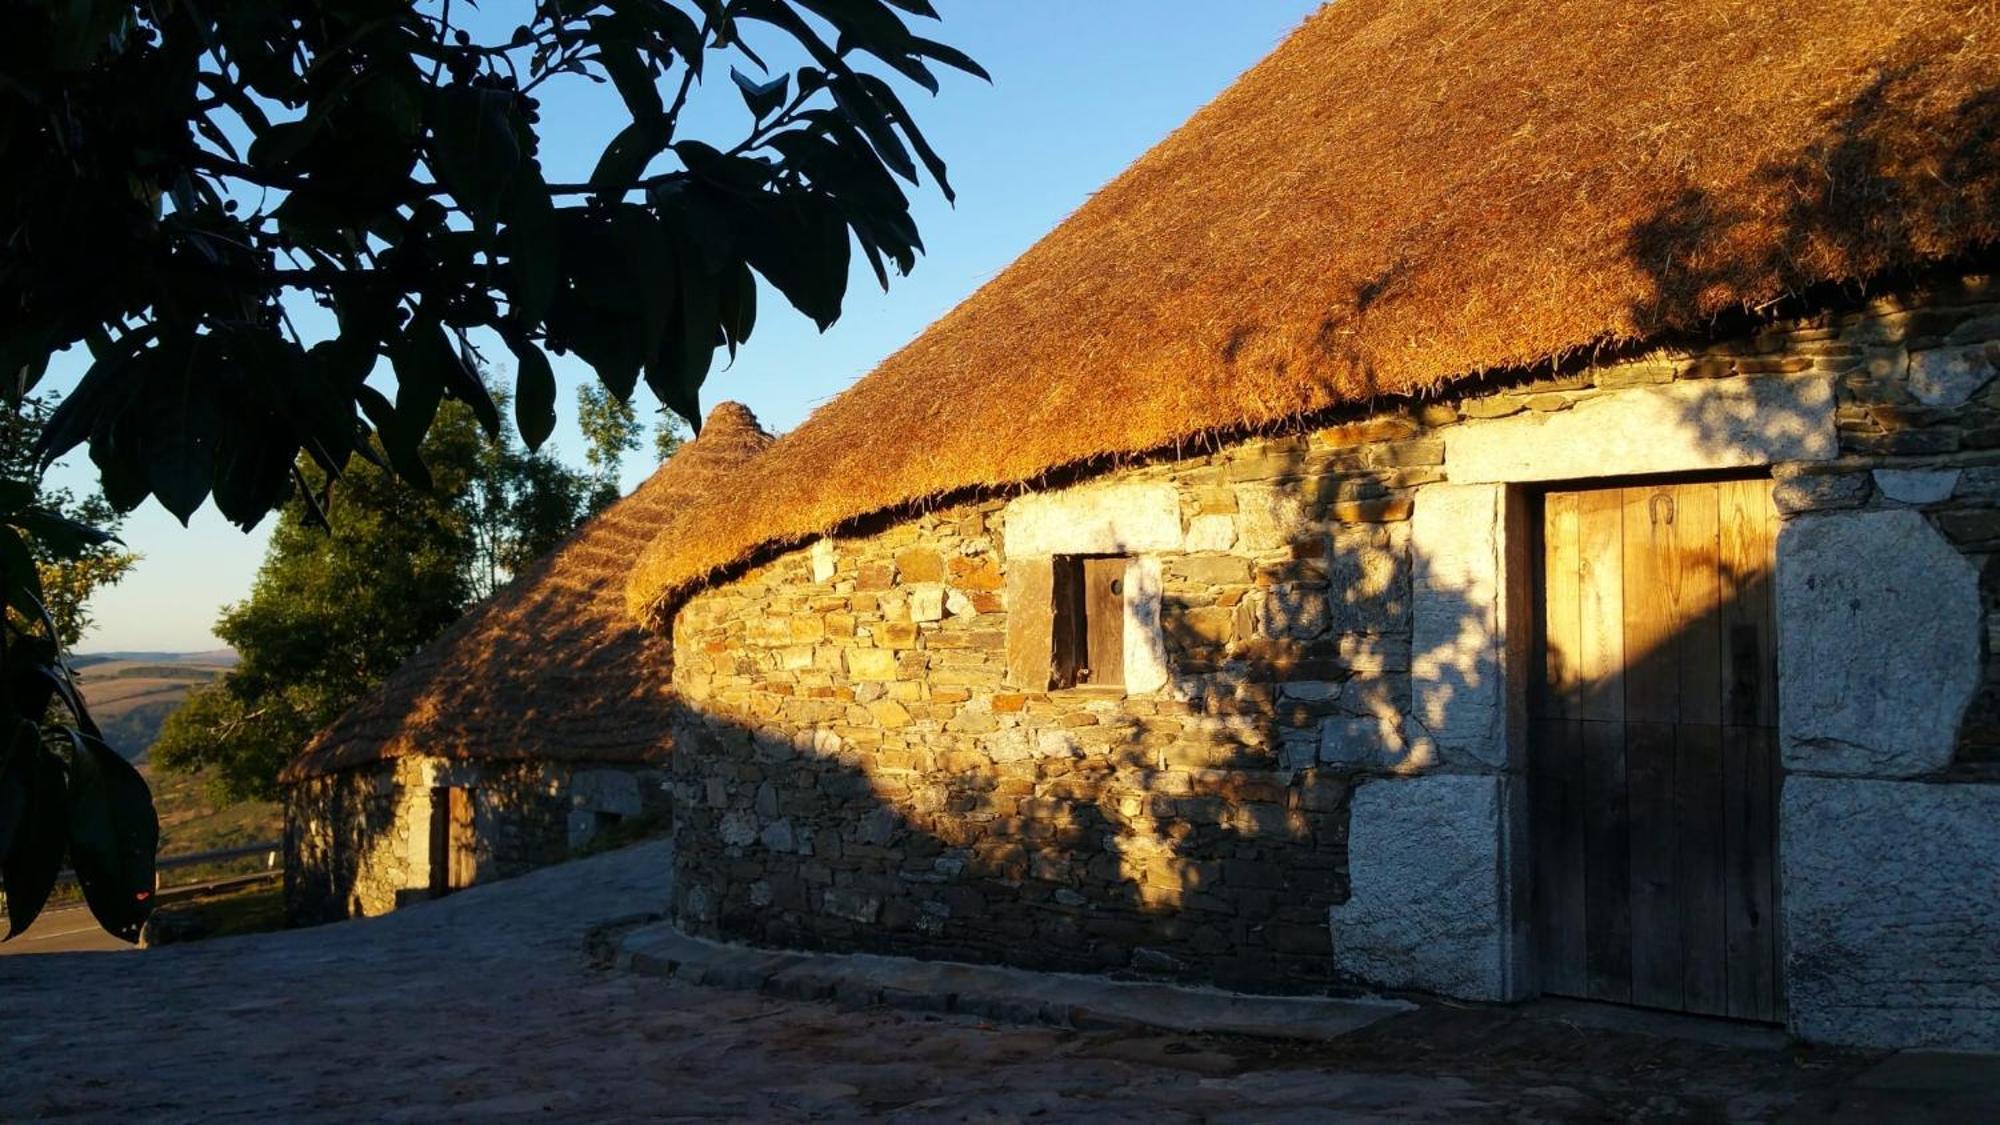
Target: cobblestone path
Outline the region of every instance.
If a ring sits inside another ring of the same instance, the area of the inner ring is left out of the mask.
[[[581,948],[592,923],[659,907],[669,853],[656,843],[478,888],[380,919],[117,955],[82,953],[0,959],[0,1119],[222,1121],[797,1120],[1146,1122],[1587,1120],[1880,1112],[1880,1097],[1839,1092],[1873,1059],[1747,1052],[1523,1019],[1503,1012],[1426,1008],[1326,1046],[1295,1046],[1216,1037],[1083,1033],[781,1001],[749,994],[689,988],[591,966]]]

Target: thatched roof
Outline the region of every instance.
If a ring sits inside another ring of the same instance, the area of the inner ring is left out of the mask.
[[[653,613],[713,574],[760,551],[803,542],[854,519],[968,489],[1034,481],[1052,470],[1392,396],[1430,393],[1477,373],[1535,365],[1585,349],[1656,336],[1821,283],[1868,278],[1962,254],[2000,239],[2000,5],[1991,0],[1591,0],[1530,4],[1466,0],[1343,0],[1320,11],[1276,51],[989,284],[775,445],[738,487],[704,496],[633,572],[632,606]]]
[[[632,494],[609,508],[418,652],[369,696],[316,737],[282,775],[287,783],[372,760],[418,754],[455,758],[621,761],[650,760],[669,752],[670,655],[667,643],[638,627],[624,611],[624,584],[633,559],[677,510],[717,491],[725,476],[767,447],[771,440],[744,406],[725,402],[712,410],[699,438],[685,446]]]

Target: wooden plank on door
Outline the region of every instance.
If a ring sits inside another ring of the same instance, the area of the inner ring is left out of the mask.
[[[1536,908],[1538,944],[1543,991],[1568,996],[1588,996],[1585,871],[1588,848],[1585,836],[1583,723],[1572,720],[1539,720],[1531,726],[1535,751],[1532,757],[1532,814],[1535,826]]]
[[[1675,816],[1679,853],[1675,889],[1678,906],[1682,968],[1682,1009],[1699,1014],[1726,1015],[1729,1007],[1725,869],[1725,769],[1722,728],[1713,724],[1683,722],[1676,727]]]
[[[1776,520],[1771,499],[1772,481],[1762,479],[1729,481],[1718,484],[1718,569],[1724,590],[1719,639],[1725,687],[1721,708],[1723,722],[1736,726],[1773,727],[1776,723],[1775,629],[1772,586],[1775,557]]]
[[[1632,1003],[1651,1007],[1680,1008],[1683,998],[1681,930],[1677,889],[1679,852],[1675,779],[1676,739],[1673,723],[1625,723],[1625,766],[1630,842],[1630,919],[1632,943]]]
[[[452,787],[450,791],[450,886],[455,889],[471,886],[474,880],[476,857],[476,826],[472,791],[464,787]]]
[[[1581,647],[1579,504],[1578,493],[1551,493],[1544,500],[1542,594],[1543,655],[1536,707],[1539,717],[1561,719],[1579,717],[1583,679],[1579,660]]]
[[[1619,492],[1613,490],[1578,493],[1578,672],[1581,680],[1578,693],[1578,712],[1583,719],[1616,722],[1625,719],[1623,677],[1625,661],[1623,622],[1623,530]]]
[[[1779,939],[1777,910],[1776,801],[1779,769],[1775,733],[1768,729],[1725,728],[1723,733],[1724,781],[1723,869],[1725,881],[1724,916],[1727,945],[1727,1016],[1749,1020],[1776,1021],[1784,1017],[1778,957]]]
[[[1584,855],[1587,994],[1592,998],[1623,1003],[1631,1001],[1632,935],[1629,888],[1629,826],[1623,724],[1615,722],[1583,722],[1582,728]]]
[[[1718,560],[1719,485],[1713,482],[1675,486],[1667,491],[1674,503],[1668,560],[1672,572],[1669,587],[1674,610],[1674,646],[1678,663],[1679,692],[1677,722],[1715,725],[1721,721],[1724,679],[1721,638],[1722,601]]]
[[[1124,684],[1124,580],[1129,560],[1122,557],[1095,557],[1084,559],[1084,598],[1086,625],[1087,665],[1090,671],[1089,683],[1101,686],[1118,686]]]
[[[1673,723],[1679,716],[1679,668],[1674,588],[1677,578],[1672,561],[1676,498],[1669,488],[1635,487],[1621,490],[1623,529],[1624,714],[1628,722]]]

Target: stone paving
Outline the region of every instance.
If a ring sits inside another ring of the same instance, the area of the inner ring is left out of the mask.
[[[1991,1119],[2000,1102],[1966,1089],[1960,1064],[1884,1065],[1877,1056],[1712,1045],[1528,1017],[1517,1011],[1427,1005],[1327,1044],[1286,1044],[1235,1037],[1005,1026],[952,1016],[864,1010],[693,987],[593,966],[582,950],[594,923],[658,907],[669,853],[656,843],[472,890],[379,919],[145,951],[139,955],[61,954],[0,960],[6,1022],[0,1036],[0,1118],[163,1121],[718,1120],[876,1119],[903,1122],[1091,1121],[1095,1122],[1466,1121]]]

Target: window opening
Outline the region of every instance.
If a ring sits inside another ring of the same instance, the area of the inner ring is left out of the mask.
[[[1053,628],[1051,687],[1057,689],[1087,686],[1122,687],[1124,683],[1124,585],[1129,556],[1074,556],[1056,556],[1053,577]]]

